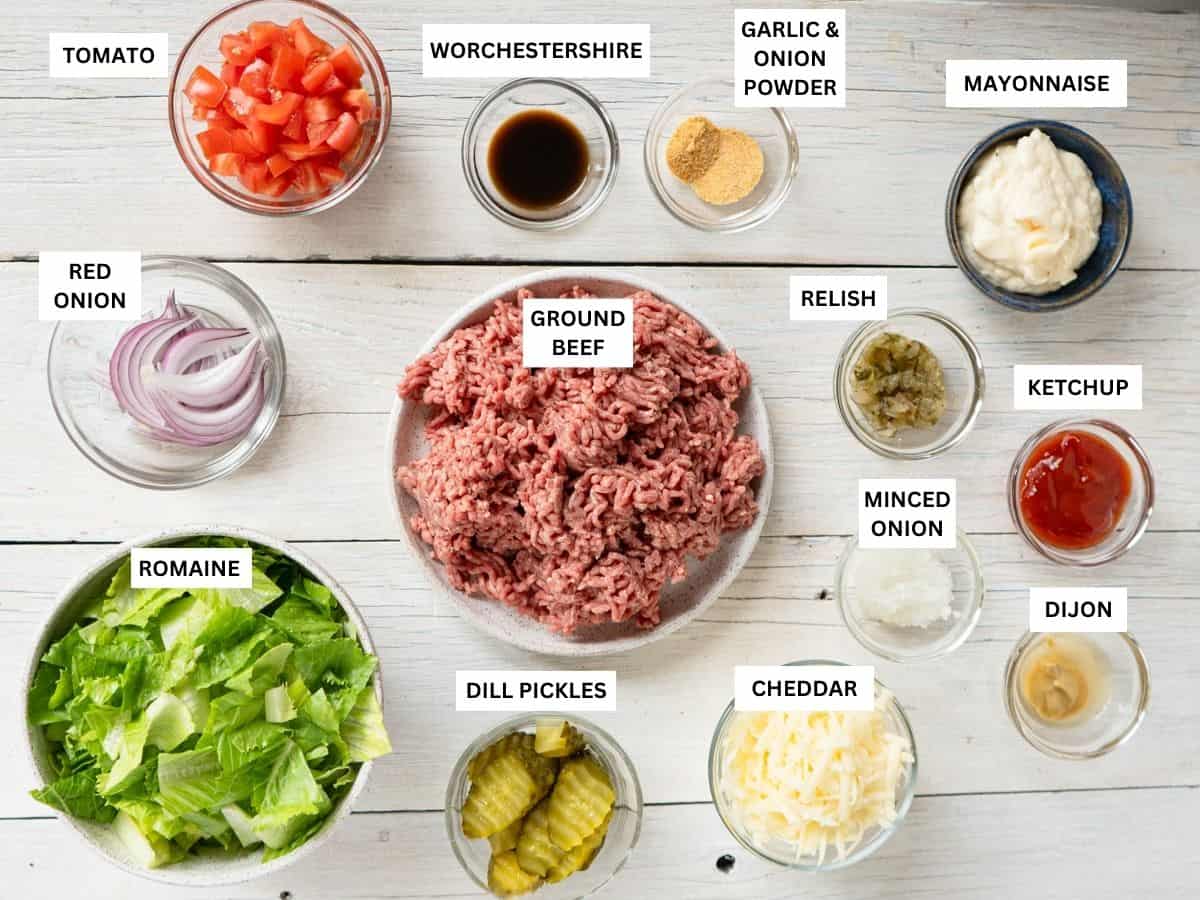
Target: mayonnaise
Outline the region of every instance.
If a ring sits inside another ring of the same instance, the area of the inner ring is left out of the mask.
[[[958,211],[958,228],[967,259],[987,280],[1007,290],[1036,295],[1049,293],[1071,282],[1097,245],[1102,213],[1101,196],[1085,163],[1075,154],[1058,149],[1044,133],[1036,129],[1016,142],[999,146],[978,164],[961,194]]]

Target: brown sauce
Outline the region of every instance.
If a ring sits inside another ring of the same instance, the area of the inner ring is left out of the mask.
[[[564,201],[576,192],[585,179],[589,162],[587,142],[578,128],[567,118],[551,110],[533,109],[513,115],[501,124],[491,139],[488,151],[488,169],[493,185],[505,199],[519,207],[537,210],[550,208]]]

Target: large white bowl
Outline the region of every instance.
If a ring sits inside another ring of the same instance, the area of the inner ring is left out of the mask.
[[[756,438],[765,462],[765,473],[754,485],[760,514],[748,528],[725,535],[717,551],[701,562],[689,557],[686,580],[665,586],[661,594],[661,623],[653,629],[643,629],[630,622],[582,628],[570,637],[561,634],[499,602],[463,593],[450,586],[443,568],[409,523],[417,509],[417,502],[396,484],[394,474],[398,466],[424,456],[429,449],[424,433],[429,407],[397,397],[393,405],[388,435],[389,495],[413,555],[420,561],[439,596],[449,600],[469,622],[504,642],[532,652],[555,656],[580,657],[622,652],[651,643],[676,631],[707,609],[740,572],[756,544],[767,515],[772,490],[773,459],[766,407],[753,382],[735,406],[740,417],[739,432]],[[566,268],[524,274],[501,284],[472,300],[448,319],[421,349],[421,354],[429,352],[458,328],[485,320],[497,300],[515,297],[517,290],[527,287],[540,297],[556,297],[577,285],[600,297],[623,297],[643,289],[689,313],[717,340],[721,351],[731,349],[720,333],[694,305],[656,284],[634,274],[593,268],[572,269]]]
[[[189,856],[178,863],[150,870],[135,862],[112,826],[79,819],[63,814],[58,815],[88,847],[116,866],[132,874],[166,884],[200,887],[236,884],[273,873],[312,854],[329,839],[337,825],[348,815],[367,781],[372,763],[363,763],[351,787],[332,810],[322,829],[305,844],[288,854],[265,863],[260,860],[261,848],[233,854],[225,853]],[[364,619],[342,588],[318,563],[292,545],[258,532],[236,526],[200,525],[157,531],[126,542],[108,552],[62,590],[55,601],[54,610],[42,628],[25,673],[23,696],[27,696],[38,662],[51,643],[64,635],[77,620],[87,600],[106,588],[117,568],[134,547],[163,545],[198,536],[223,535],[250,541],[270,548],[294,560],[331,591],[351,623],[365,652],[376,654]],[[47,759],[48,749],[42,728],[26,721],[28,755],[42,785],[56,776]],[[382,676],[378,668],[374,677],[375,694],[383,707]]]

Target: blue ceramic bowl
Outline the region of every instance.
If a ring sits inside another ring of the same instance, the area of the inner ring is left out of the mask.
[[[1038,312],[1060,309],[1081,302],[1105,285],[1121,264],[1129,244],[1132,231],[1133,206],[1128,183],[1115,159],[1098,141],[1080,129],[1053,120],[1026,120],[1006,126],[991,134],[972,149],[956,170],[947,195],[945,211],[946,228],[951,250],[960,269],[977,288],[992,299],[1015,309]],[[1102,199],[1102,218],[1097,246],[1072,282],[1053,292],[1042,295],[1031,295],[1008,290],[991,283],[972,266],[963,249],[958,226],[959,197],[977,162],[998,145],[1018,140],[1036,128],[1046,134],[1058,148],[1078,155],[1090,169]]]

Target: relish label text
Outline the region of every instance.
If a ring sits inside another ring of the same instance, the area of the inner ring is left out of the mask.
[[[587,367],[630,368],[633,364],[633,302],[630,298],[548,299],[529,298],[524,301],[522,307],[522,363],[526,368]]]
[[[539,77],[598,78],[648,78],[651,74],[650,51],[651,29],[650,24],[424,24],[422,28],[422,61],[424,78]]]
[[[790,280],[790,293],[789,314],[792,321],[862,321],[887,319],[887,276],[869,276],[791,275]]]
[[[735,14],[734,59],[735,105],[750,107],[845,107],[846,54],[845,47],[846,11],[835,9],[736,9]]]
[[[1141,365],[1016,365],[1013,372],[1014,406],[1015,410],[1141,410],[1143,405],[1143,373]]]
[[[1029,631],[1034,632],[1126,632],[1128,628],[1128,597],[1126,588],[1098,587],[1030,587]]]
[[[252,548],[157,548],[134,548],[131,552],[131,588],[251,588],[253,581]]]
[[[864,548],[886,548],[899,549],[922,548],[953,548],[957,545],[956,500],[956,479],[859,479],[858,542]]]
[[[740,711],[779,711],[802,710],[834,711],[869,710],[874,709],[874,666],[804,665],[800,666],[735,666],[735,710]]]
[[[83,78],[166,78],[168,74],[168,33],[50,33],[49,38],[49,76],[54,79]]]
[[[119,252],[55,251],[40,253],[38,265],[38,308],[40,321],[81,320],[135,320],[140,318],[142,310],[141,252]]]
[[[455,706],[458,712],[485,711],[552,712],[557,711],[616,711],[616,673],[612,670],[582,671],[482,671],[460,670],[456,672]]]
[[[957,60],[947,59],[945,66],[945,103],[947,107],[1123,108],[1127,106],[1127,60]]]

